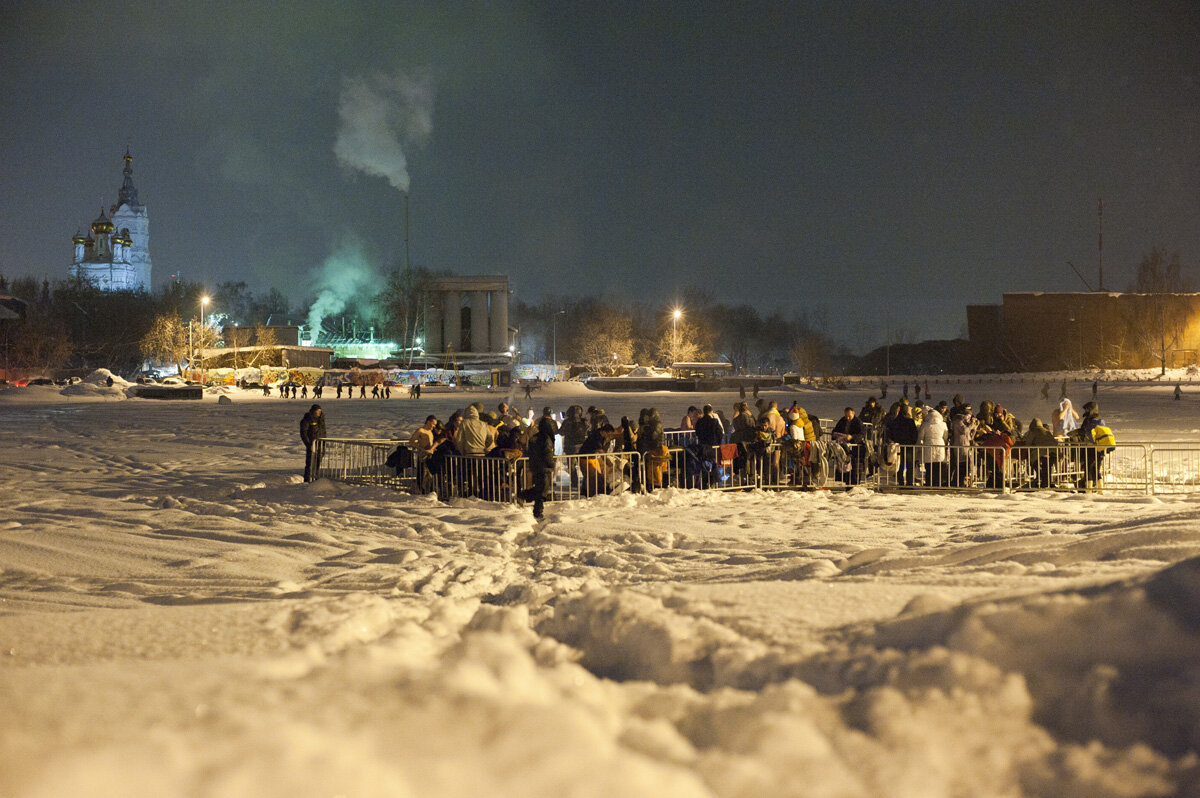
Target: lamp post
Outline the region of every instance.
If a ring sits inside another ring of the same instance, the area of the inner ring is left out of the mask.
[[[671,351],[672,366],[677,357],[678,350],[677,329],[677,323],[682,315],[682,310],[678,307],[673,310],[672,317],[672,353]]]
[[[552,317],[553,354],[553,362],[555,378],[557,380],[557,346],[556,329],[557,315],[565,315],[565,310],[558,310]]]
[[[204,325],[205,309],[210,301],[210,297],[206,295],[200,297],[200,304],[199,323],[202,327]],[[197,350],[196,354],[198,354],[204,339],[197,330]],[[203,387],[204,380],[203,369],[201,369],[201,383]]]

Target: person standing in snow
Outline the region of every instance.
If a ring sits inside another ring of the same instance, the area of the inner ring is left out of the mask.
[[[913,420],[910,408],[906,404],[896,403],[896,414],[887,423],[887,436],[890,442],[898,444],[900,461],[897,476],[898,484],[909,486],[914,485],[915,471],[915,446],[918,440],[918,430]]]
[[[1112,431],[1101,418],[1098,403],[1093,401],[1082,406],[1084,411],[1078,434],[1085,446],[1084,452],[1086,487],[1091,488],[1100,486],[1100,474],[1105,454],[1113,448],[1114,437]]]
[[[306,458],[304,474],[305,483],[315,481],[317,471],[319,470],[320,456],[319,449],[314,453],[315,444],[317,440],[326,437],[326,426],[323,411],[319,404],[314,404],[302,418],[300,422],[300,436],[306,450]]]
[[[1182,394],[1181,385],[1177,382],[1174,388],[1173,396],[1176,401],[1180,401]]]
[[[845,480],[847,484],[856,484],[860,481],[862,469],[865,460],[864,451],[864,429],[862,421],[856,417],[852,407],[845,407],[842,416],[833,428],[831,436],[834,442],[839,443],[845,448],[850,458],[850,470],[846,475]],[[874,401],[873,396],[870,401]]]
[[[971,405],[961,401],[951,410],[950,431],[950,485],[955,486],[966,486],[969,481],[970,453],[968,449],[973,445],[978,423]]]
[[[948,461],[946,445],[949,437],[949,430],[941,414],[935,408],[927,408],[918,435],[920,460],[924,468],[926,485],[932,487],[945,487],[948,483]]]
[[[537,520],[543,517],[544,502],[552,497],[552,483],[555,472],[555,457],[554,452],[555,430],[554,420],[544,416],[538,422],[538,432],[530,439],[527,455],[529,459],[530,470],[533,484],[528,493],[534,501],[533,514]]]

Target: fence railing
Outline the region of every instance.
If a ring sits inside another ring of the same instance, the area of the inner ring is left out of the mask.
[[[1050,490],[1118,494],[1200,493],[1200,444],[1121,443],[1105,448],[1075,442],[1037,448],[1018,444],[1009,448],[993,446],[907,445],[838,441],[826,436],[814,442],[776,443],[758,447],[736,444],[702,447],[695,443],[665,448],[661,453],[609,452],[556,456],[549,500],[567,500],[628,491],[639,493],[667,487],[716,490],[748,490],[843,489],[858,486],[879,490],[976,493]],[[515,452],[493,452],[486,456],[439,455],[429,457],[396,440],[324,438],[316,443],[317,476],[354,484],[377,485],[420,493],[436,493],[439,498],[473,497],[491,501],[520,502],[532,495],[533,483],[529,460]]]
[[[415,487],[415,463],[404,469],[398,469],[387,464],[388,459],[398,447],[408,448],[404,441],[381,439],[359,439],[323,438],[316,441],[315,454],[317,461],[316,474],[318,478],[326,478],[354,484],[379,485],[402,489],[411,489]]]

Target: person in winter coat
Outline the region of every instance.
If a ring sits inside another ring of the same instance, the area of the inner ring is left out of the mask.
[[[661,420],[655,408],[643,409],[637,432],[635,446],[642,458],[647,476],[646,491],[662,486],[669,462]]]
[[[1052,482],[1052,471],[1058,460],[1059,452],[1059,443],[1051,431],[1040,419],[1035,417],[1031,419],[1029,427],[1022,439],[1020,445],[1029,449],[1027,453],[1034,462],[1034,487],[1044,488],[1050,486]]]
[[[1079,426],[1080,415],[1073,407],[1070,399],[1064,396],[1060,400],[1058,406],[1051,415],[1051,430],[1054,436],[1060,438],[1067,436]]]
[[[481,419],[479,410],[472,404],[465,411],[455,437],[455,444],[460,454],[471,456],[483,456],[495,445],[496,429]]]
[[[722,423],[716,415],[711,404],[705,404],[702,413],[695,422],[694,428],[698,441],[702,447],[713,447],[718,446],[723,442],[724,430]]]
[[[529,441],[528,453],[529,463],[533,484],[529,492],[534,502],[533,515],[538,519],[543,517],[544,501],[551,499],[553,478],[555,473],[555,462],[554,447],[555,435],[554,424],[551,419],[544,417],[538,421],[538,430]]]
[[[568,415],[561,425],[560,432],[563,437],[563,453],[569,455],[578,454],[580,448],[586,439],[590,430],[590,425],[583,412],[583,408],[579,405],[571,405],[568,409]]]
[[[543,408],[541,417],[549,420],[553,426],[554,433],[557,437],[559,433],[559,427],[557,422],[554,417],[551,407],[547,406]]]
[[[898,403],[896,416],[887,423],[887,436],[890,441],[900,446],[900,462],[897,477],[899,484],[910,486],[914,484],[915,474],[915,446],[918,441],[918,430],[912,418],[910,408],[906,405]]]
[[[861,480],[862,469],[865,459],[864,427],[860,419],[856,417],[854,410],[850,407],[845,407],[843,413],[843,417],[838,420],[834,426],[831,435],[833,442],[843,446],[850,460],[850,469],[845,475],[846,484],[858,484]]]
[[[795,410],[790,412],[795,412],[798,418],[792,422],[799,426],[803,432],[803,440],[810,442],[816,441],[818,437],[816,431],[819,427],[819,421],[816,426],[809,415],[803,407],[796,406]]]
[[[755,433],[755,422],[754,417],[750,412],[746,402],[739,402],[735,407],[735,413],[732,423],[731,443],[744,444],[752,440]]]
[[[1112,432],[1100,415],[1098,403],[1089,400],[1083,407],[1084,412],[1077,435],[1085,445],[1083,450],[1085,466],[1086,487],[1090,488],[1099,486],[1103,460],[1113,440]]]
[[[874,396],[870,396],[867,400],[860,412],[859,417],[862,424],[869,424],[878,427],[882,419],[883,413],[882,407],[879,406]]]
[[[313,482],[319,469],[320,457],[319,449],[314,455],[315,443],[318,439],[326,437],[326,426],[323,411],[319,404],[314,404],[306,414],[301,418],[299,429],[301,439],[305,446],[306,456],[304,475],[304,482]]]
[[[920,459],[925,471],[925,485],[933,487],[945,487],[948,483],[948,455],[946,447],[949,436],[949,430],[941,414],[935,408],[926,408],[924,417],[918,436]]]
[[[977,420],[972,413],[971,404],[960,402],[956,411],[951,410],[950,431],[950,485],[955,486],[966,486],[968,482],[970,459],[969,447],[973,445],[978,425]]]
[[[887,423],[887,435],[889,442],[900,445],[900,466],[896,476],[901,485],[912,485],[916,476],[917,452],[914,448],[917,444],[917,426],[912,419],[912,410],[908,409],[907,403],[895,402],[895,414]]]

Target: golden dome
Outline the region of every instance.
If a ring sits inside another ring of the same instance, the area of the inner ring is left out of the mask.
[[[113,232],[114,227],[110,220],[106,217],[103,206],[100,211],[100,216],[92,223],[91,227],[92,231],[98,234],[108,234]]]

